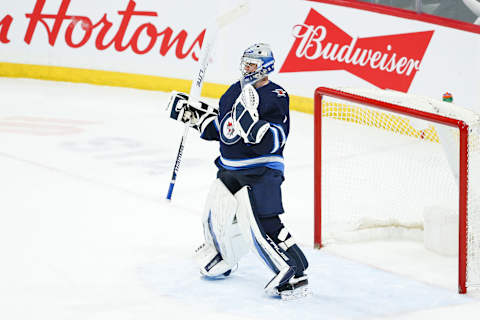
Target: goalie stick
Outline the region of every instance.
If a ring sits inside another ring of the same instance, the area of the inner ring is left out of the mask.
[[[190,89],[189,98],[193,97],[198,99],[201,95],[201,91],[203,84],[207,67],[208,67],[210,55],[213,49],[216,39],[219,28],[220,29],[227,25],[246,13],[248,10],[248,2],[243,2],[233,9],[217,17],[207,28],[204,43],[202,47],[199,59],[199,67],[193,79],[192,85]],[[171,200],[172,195],[180,165],[189,129],[188,125],[186,124],[180,143],[174,167],[173,169],[172,176],[166,199]]]

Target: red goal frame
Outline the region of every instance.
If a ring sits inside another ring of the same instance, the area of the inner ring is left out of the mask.
[[[467,221],[468,209],[467,205],[468,167],[468,131],[469,127],[464,121],[418,110],[378,100],[357,95],[326,87],[319,87],[315,90],[314,97],[314,207],[314,247],[318,249],[322,247],[322,233],[321,229],[322,223],[321,194],[322,190],[321,181],[321,168],[322,154],[321,150],[322,142],[322,104],[323,96],[328,96],[352,102],[360,103],[375,108],[409,116],[453,127],[458,128],[460,134],[459,139],[460,143],[459,150],[459,229],[458,284],[458,291],[463,294],[467,292],[466,283],[467,261]]]

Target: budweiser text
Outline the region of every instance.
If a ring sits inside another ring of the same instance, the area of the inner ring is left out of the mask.
[[[329,70],[345,70],[383,89],[389,88],[405,92],[408,90],[416,72],[420,70],[421,63],[434,31],[428,31],[362,38],[350,36],[319,13],[312,9],[304,23],[295,25],[292,30],[295,41],[280,71],[281,72],[316,71]]]

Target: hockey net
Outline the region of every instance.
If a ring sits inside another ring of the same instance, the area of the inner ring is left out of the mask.
[[[466,293],[466,287],[480,286],[480,116],[471,111],[450,103],[393,91],[374,89],[342,88],[321,88],[316,89],[315,97],[315,246],[320,247],[329,243],[401,237],[421,238],[424,226],[424,212],[429,208],[445,208],[458,217],[459,292]]]

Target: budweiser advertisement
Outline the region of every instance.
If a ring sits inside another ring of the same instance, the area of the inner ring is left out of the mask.
[[[349,35],[336,25],[313,9],[311,9],[304,23],[293,26],[293,34],[295,41],[279,72],[319,71],[326,70],[345,70],[382,89],[392,89],[407,92],[416,74],[420,69],[422,60],[434,33],[432,30],[428,31],[390,35],[367,37],[361,38]]]
[[[239,78],[239,59],[244,49],[257,41],[271,44],[276,61],[273,79],[282,85],[291,95],[311,97],[317,86],[375,87],[438,97],[444,92],[452,92],[456,103],[480,110],[479,72],[480,34],[413,18],[343,6],[341,1],[285,1],[263,0],[250,3],[255,9],[220,31],[206,76],[206,82],[228,85]],[[151,0],[91,1],[77,0],[33,0],[29,1],[4,2],[0,15],[0,63],[27,64],[79,68],[157,76],[166,79],[191,79],[196,67],[206,30],[215,17],[238,4],[239,0],[209,0],[201,1],[179,0],[170,2]]]

